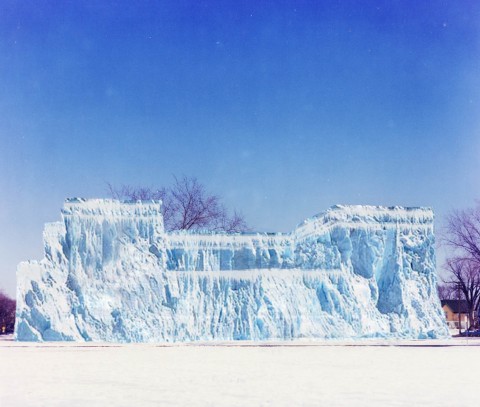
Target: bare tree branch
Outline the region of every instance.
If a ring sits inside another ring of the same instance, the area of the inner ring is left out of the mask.
[[[437,287],[438,293],[440,300],[452,300],[457,299],[456,296],[455,290],[451,285],[447,284],[439,284]]]
[[[466,301],[468,309],[470,327],[477,325],[473,314],[478,313],[480,302],[480,204],[475,208],[453,211],[447,218],[446,226],[441,239],[442,243],[450,249],[451,257],[446,260],[445,268],[448,273],[448,277],[445,282],[446,286],[459,297]]]
[[[163,200],[162,211],[164,218],[165,229],[169,231],[176,230],[207,230],[232,233],[245,231],[249,230],[243,215],[235,211],[231,217],[218,196],[207,193],[204,186],[194,177],[184,176],[180,178],[174,177],[174,182],[170,187],[154,190],[150,188],[140,187],[135,188],[127,185],[116,188],[108,183],[107,191],[112,198],[117,199],[140,200]]]

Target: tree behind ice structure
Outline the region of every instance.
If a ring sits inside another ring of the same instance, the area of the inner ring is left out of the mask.
[[[162,200],[162,211],[166,231],[181,230],[207,230],[231,233],[244,232],[249,230],[243,215],[235,211],[231,216],[220,200],[218,196],[207,193],[204,186],[194,177],[183,176],[181,179],[174,177],[174,183],[169,187],[163,187],[159,189],[154,189],[143,187],[133,187],[125,184],[118,188],[108,184],[109,195],[114,199],[143,200]]]
[[[442,284],[439,283],[437,286],[438,295],[440,300],[453,300],[458,299],[454,287],[446,283]]]
[[[477,207],[459,211],[454,211],[447,217],[447,224],[443,236],[443,243],[447,245],[452,251],[452,256],[447,259],[445,266],[448,273],[445,283],[453,293],[454,298],[462,298],[466,300],[469,317],[469,323],[470,327],[477,326],[474,316],[474,312],[478,314],[480,303],[480,204]]]
[[[15,321],[16,301],[10,298],[0,290],[0,334],[4,334],[13,333],[14,329]]]

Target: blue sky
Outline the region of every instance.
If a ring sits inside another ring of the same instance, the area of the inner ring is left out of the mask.
[[[300,221],[336,203],[419,206],[433,206],[439,224],[449,209],[473,206],[480,192],[480,3],[472,1],[350,1],[223,1],[66,2],[3,0],[0,5],[0,287],[14,295],[16,264],[21,260],[42,258],[42,224],[59,219],[63,199],[73,196],[106,197],[106,182],[153,186],[168,184],[173,174],[197,176],[212,192],[222,195],[227,206],[242,211],[253,228],[263,231],[289,231]]]

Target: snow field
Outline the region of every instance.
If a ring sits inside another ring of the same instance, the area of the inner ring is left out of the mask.
[[[405,346],[373,346],[296,342],[283,346],[271,343],[260,346],[246,342],[217,345],[167,345],[133,344],[124,345],[28,344],[0,342],[0,403],[1,407],[56,406],[320,406],[440,406],[478,405],[478,399],[475,375],[468,367],[480,364],[480,346],[438,346],[459,343],[453,341],[404,342]],[[389,342],[370,343],[378,345]],[[468,341],[472,345],[479,341]]]

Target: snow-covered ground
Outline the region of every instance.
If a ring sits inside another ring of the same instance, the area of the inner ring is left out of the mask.
[[[479,401],[476,369],[480,364],[480,339],[453,339],[442,341],[426,341],[300,342],[264,343],[232,342],[220,344],[191,344],[169,345],[137,344],[121,345],[109,344],[41,343],[35,344],[0,340],[0,406],[50,406],[273,406],[443,406],[478,405]]]

